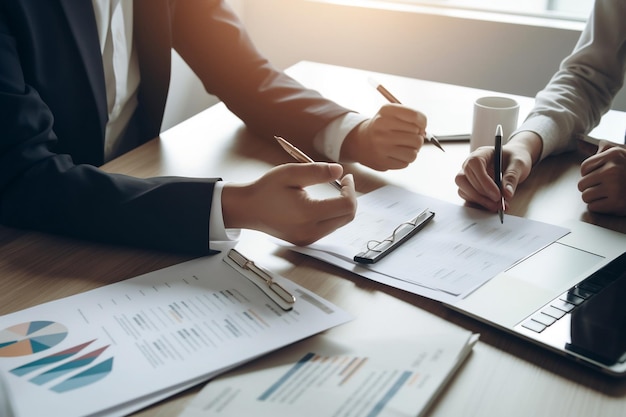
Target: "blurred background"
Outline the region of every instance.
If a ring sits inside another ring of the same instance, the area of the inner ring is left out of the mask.
[[[256,0],[227,0],[244,22],[255,44],[277,67],[283,69],[303,60],[346,66],[416,78],[528,96],[533,96],[542,89],[575,45],[593,4],[592,0]],[[163,126],[163,131],[218,101],[205,93],[200,83],[179,56],[173,52],[173,78]],[[618,95],[612,108],[626,112],[626,92],[624,88]]]

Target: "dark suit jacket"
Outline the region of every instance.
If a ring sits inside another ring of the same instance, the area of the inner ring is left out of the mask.
[[[164,178],[140,179],[105,173],[96,167],[103,163],[104,134],[107,117],[103,69],[91,0],[0,0],[0,222],[8,226],[33,229],[105,242],[200,254],[208,253],[208,226],[214,179]],[[200,78],[208,92],[216,95],[259,136],[283,135],[308,141],[329,122],[347,110],[306,89],[270,65],[256,50],[233,12],[221,0],[134,0],[134,39],[140,62],[141,81],[136,119],[140,133],[135,135],[136,145],[158,136],[169,84],[171,48],[175,48]]]

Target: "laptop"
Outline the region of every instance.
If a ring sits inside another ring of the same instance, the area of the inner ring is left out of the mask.
[[[444,305],[471,317],[528,340],[613,376],[626,377],[626,234],[579,221],[572,220],[559,225],[570,231],[560,238],[491,278],[466,295],[448,296],[441,291],[434,291],[371,269],[341,256],[341,252],[351,250],[345,236],[338,231],[308,247],[287,246],[294,250],[328,262],[375,281],[440,301]],[[412,207],[428,207],[437,213],[432,223],[448,224],[458,206],[391,186],[385,186],[370,194],[379,193],[377,198],[364,202],[360,196],[359,207],[367,211],[379,199],[394,202],[394,208],[400,206],[399,201]],[[360,239],[357,220],[346,227]],[[336,242],[334,246],[325,250],[319,244],[328,241]],[[380,262],[395,262],[392,253]],[[437,233],[433,226],[424,227],[424,232]],[[401,245],[399,251],[407,250]]]
[[[528,258],[496,276],[464,299],[446,305],[455,310],[523,338],[610,375],[620,377],[626,376],[626,235],[582,222],[572,222],[565,225],[572,232]]]

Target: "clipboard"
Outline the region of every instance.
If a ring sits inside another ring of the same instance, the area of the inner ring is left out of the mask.
[[[223,258],[224,262],[231,266],[259,288],[263,293],[285,311],[291,310],[296,301],[296,297],[275,280],[273,273],[258,265],[233,248],[229,250],[228,254]]]
[[[423,228],[436,214],[428,209],[426,209],[412,219],[402,223],[396,227],[390,236],[381,241],[372,240],[368,242],[367,250],[359,253],[353,257],[355,262],[363,264],[372,264],[377,262],[393,251]]]

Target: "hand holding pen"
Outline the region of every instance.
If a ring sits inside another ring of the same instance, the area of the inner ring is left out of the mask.
[[[357,162],[363,165],[379,171],[405,168],[415,160],[423,144],[427,122],[426,116],[417,110],[395,103],[386,103],[380,107],[377,113],[370,118],[366,118],[360,115],[349,117],[350,121],[357,120],[357,125],[347,135],[341,146],[338,158],[344,162]]]
[[[391,103],[398,104],[402,104],[398,99],[381,84],[371,78],[370,77],[369,81],[372,86],[378,91]],[[425,135],[425,139],[434,145],[442,151],[445,152],[442,146],[436,137],[432,134],[426,133]]]
[[[316,162],[299,149],[280,136],[274,136],[274,137],[284,150],[299,162],[304,163],[311,163]],[[329,183],[337,189],[337,190],[341,191],[342,187],[341,183],[336,179]]]
[[[353,220],[356,214],[357,202],[353,176],[349,174],[343,175],[343,167],[335,163],[314,162],[303,164],[281,164],[271,169],[255,180],[247,183],[239,183],[229,182],[223,185],[222,194],[222,212],[225,228],[258,230],[296,245],[308,245]],[[307,187],[334,181],[341,177],[341,191],[324,198],[316,198],[308,193]]]

